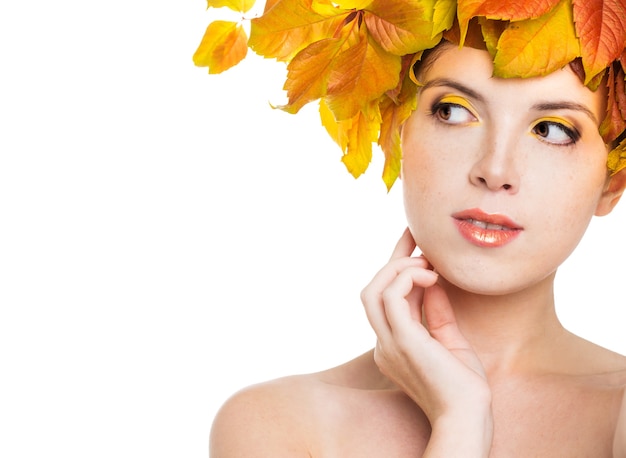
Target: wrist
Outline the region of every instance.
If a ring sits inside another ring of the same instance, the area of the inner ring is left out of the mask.
[[[431,436],[424,457],[467,458],[477,458],[488,457],[491,447],[493,435],[493,417],[490,403],[466,408],[461,412],[448,413],[439,417],[432,425]]]

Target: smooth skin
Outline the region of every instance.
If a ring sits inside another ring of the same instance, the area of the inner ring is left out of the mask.
[[[375,349],[341,366],[318,373],[283,378],[244,389],[229,399],[218,413],[211,432],[210,453],[211,458],[248,457],[569,457],[626,457],[626,358],[575,336],[562,327],[555,312],[553,284],[557,268],[575,248],[593,215],[607,215],[620,199],[626,182],[626,172],[609,177],[606,170],[607,150],[597,130],[605,108],[603,94],[589,91],[568,67],[540,79],[502,80],[491,77],[492,65],[487,52],[450,46],[443,49],[419,76],[424,83],[417,108],[404,127],[402,180],[408,228],[399,239],[390,259],[361,293],[364,310],[378,338]],[[522,229],[510,243],[482,247],[461,235],[453,216],[470,208],[505,216]]]

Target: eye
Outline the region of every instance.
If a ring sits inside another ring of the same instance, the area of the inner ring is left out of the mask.
[[[453,96],[448,96],[435,103],[431,109],[431,114],[438,120],[444,123],[454,125],[458,125],[474,123],[478,121],[472,110],[468,107],[468,103],[459,97]]]
[[[546,142],[557,145],[570,145],[576,143],[580,137],[579,132],[574,127],[570,127],[560,122],[548,120],[541,120],[532,127],[532,132]]]

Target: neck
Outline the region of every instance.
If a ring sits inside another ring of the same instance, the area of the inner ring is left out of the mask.
[[[555,310],[553,288],[554,274],[540,283],[522,291],[502,296],[488,296],[468,293],[442,280],[442,285],[447,292],[453,308],[460,330],[470,342],[477,353],[488,375],[495,377],[500,374],[523,373],[536,373],[549,370],[555,362],[550,356],[567,334],[559,321]]]

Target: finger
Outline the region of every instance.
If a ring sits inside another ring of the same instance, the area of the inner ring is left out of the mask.
[[[362,291],[361,298],[366,314],[367,319],[371,327],[379,340],[387,340],[391,334],[391,328],[387,320],[382,303],[382,299],[373,299],[364,297],[364,293]]]
[[[423,258],[405,258],[396,259],[392,261],[379,271],[372,280],[361,292],[361,300],[365,310],[367,318],[371,326],[379,338],[387,338],[391,333],[391,327],[387,319],[383,297],[383,293],[398,276],[400,274],[407,269],[414,268],[425,270],[428,265],[427,261]],[[421,305],[421,295],[419,299]]]
[[[469,343],[462,334],[458,326],[455,315],[446,293],[440,285],[436,284],[426,290],[424,294],[424,318],[428,329],[431,335],[443,345],[450,350],[455,349],[472,349]]]
[[[421,256],[419,257],[405,257],[392,260],[378,272],[364,290],[368,295],[372,295],[377,298],[399,274],[405,270],[411,268],[429,269],[429,264],[427,260]]]
[[[424,289],[429,287],[436,283],[437,279],[437,274],[430,270],[423,268],[412,267],[406,269],[399,274],[382,293],[385,315],[393,333],[400,334],[407,332],[413,332],[416,326],[422,329],[421,320],[421,313]]]
[[[408,227],[407,227],[400,238],[395,247],[389,260],[399,259],[398,258],[411,256],[415,249],[416,245]]]

